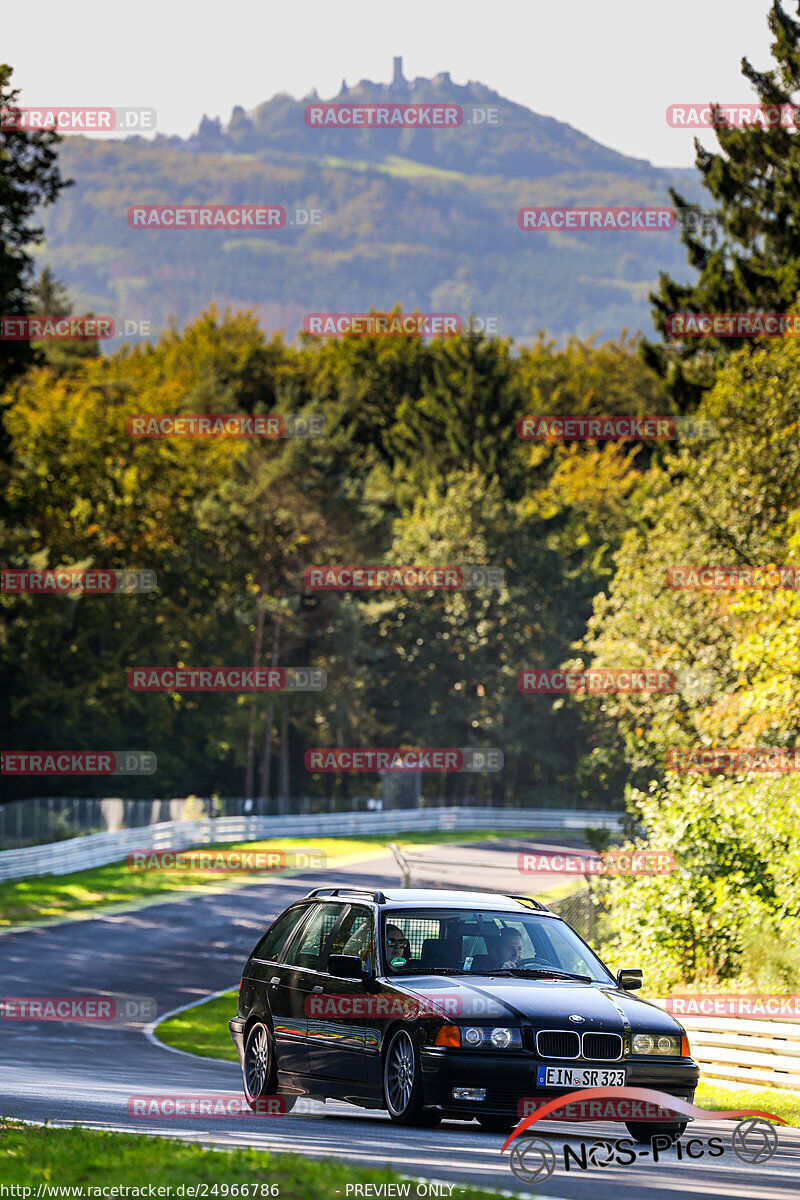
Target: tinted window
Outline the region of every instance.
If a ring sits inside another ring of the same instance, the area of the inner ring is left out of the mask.
[[[321,903],[303,928],[294,935],[284,958],[286,964],[314,969],[319,967],[323,950],[330,934],[343,911],[342,904]]]
[[[336,933],[329,953],[347,954],[360,957],[365,964],[372,954],[373,942],[373,919],[371,910],[354,906],[348,912]]]
[[[253,951],[253,957],[270,961],[276,960],[291,931],[295,928],[301,917],[307,910],[307,905],[290,908],[276,919]]]

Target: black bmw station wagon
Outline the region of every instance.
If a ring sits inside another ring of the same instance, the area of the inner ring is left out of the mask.
[[[627,1085],[656,1089],[692,1102],[699,1074],[682,1026],[666,1012],[630,994],[643,984],[640,970],[619,970],[616,977],[568,924],[534,900],[479,892],[403,889],[381,891],[331,887],[317,888],[277,917],[248,958],[240,985],[238,1012],[228,1024],[242,1067],[245,1098],[253,1108],[263,1096],[281,1095],[289,1112],[298,1097],[337,1098],[368,1108],[385,1108],[399,1124],[434,1125],[444,1117],[478,1121],[484,1128],[501,1131],[512,1128],[522,1116],[521,1101],[544,1101],[583,1088]],[[648,1141],[655,1128],[649,1122],[625,1122],[632,1137]],[[655,1127],[677,1138],[686,1123],[675,1120]]]

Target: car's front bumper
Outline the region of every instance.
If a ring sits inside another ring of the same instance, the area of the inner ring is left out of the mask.
[[[477,1116],[481,1114],[506,1115],[521,1119],[531,1107],[530,1101],[544,1102],[558,1096],[568,1095],[571,1089],[537,1086],[537,1067],[561,1065],[550,1060],[542,1060],[531,1054],[485,1053],[422,1047],[421,1058],[425,1103],[442,1109],[452,1114]],[[625,1068],[626,1086],[653,1089],[692,1102],[700,1071],[690,1058],[669,1061],[638,1061],[628,1058],[612,1063],[580,1062],[570,1064],[600,1068]],[[453,1088],[485,1088],[485,1100],[456,1100],[453,1096]]]
[[[229,1030],[241,1065],[243,1066],[244,1050],[244,1037],[245,1019],[241,1017],[237,1016],[229,1020]]]

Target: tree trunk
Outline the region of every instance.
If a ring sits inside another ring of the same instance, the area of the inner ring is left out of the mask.
[[[265,801],[269,798],[272,745],[272,731],[274,716],[274,697],[271,693],[267,713],[262,761],[261,781],[259,797]],[[277,613],[273,613],[273,631],[271,661],[271,668],[276,668],[279,661],[281,625],[280,618]]]
[[[264,597],[266,578],[266,570],[263,559],[264,528],[263,524],[259,541],[259,553],[258,592],[256,602],[256,632],[253,659],[253,669],[260,669],[263,640],[265,609]],[[250,706],[246,744],[246,756],[244,794],[245,801],[252,800],[254,787],[255,733],[257,702],[256,701],[257,693],[254,693],[254,699]]]
[[[280,811],[283,815],[289,811],[289,714],[288,705],[285,700],[281,710],[280,718],[281,724],[279,770],[279,790],[280,796],[279,801]]]

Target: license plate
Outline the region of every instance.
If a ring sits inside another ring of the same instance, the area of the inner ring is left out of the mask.
[[[537,1069],[537,1086],[546,1086],[582,1088],[621,1086],[625,1086],[625,1070],[581,1067],[565,1067],[540,1065]]]

